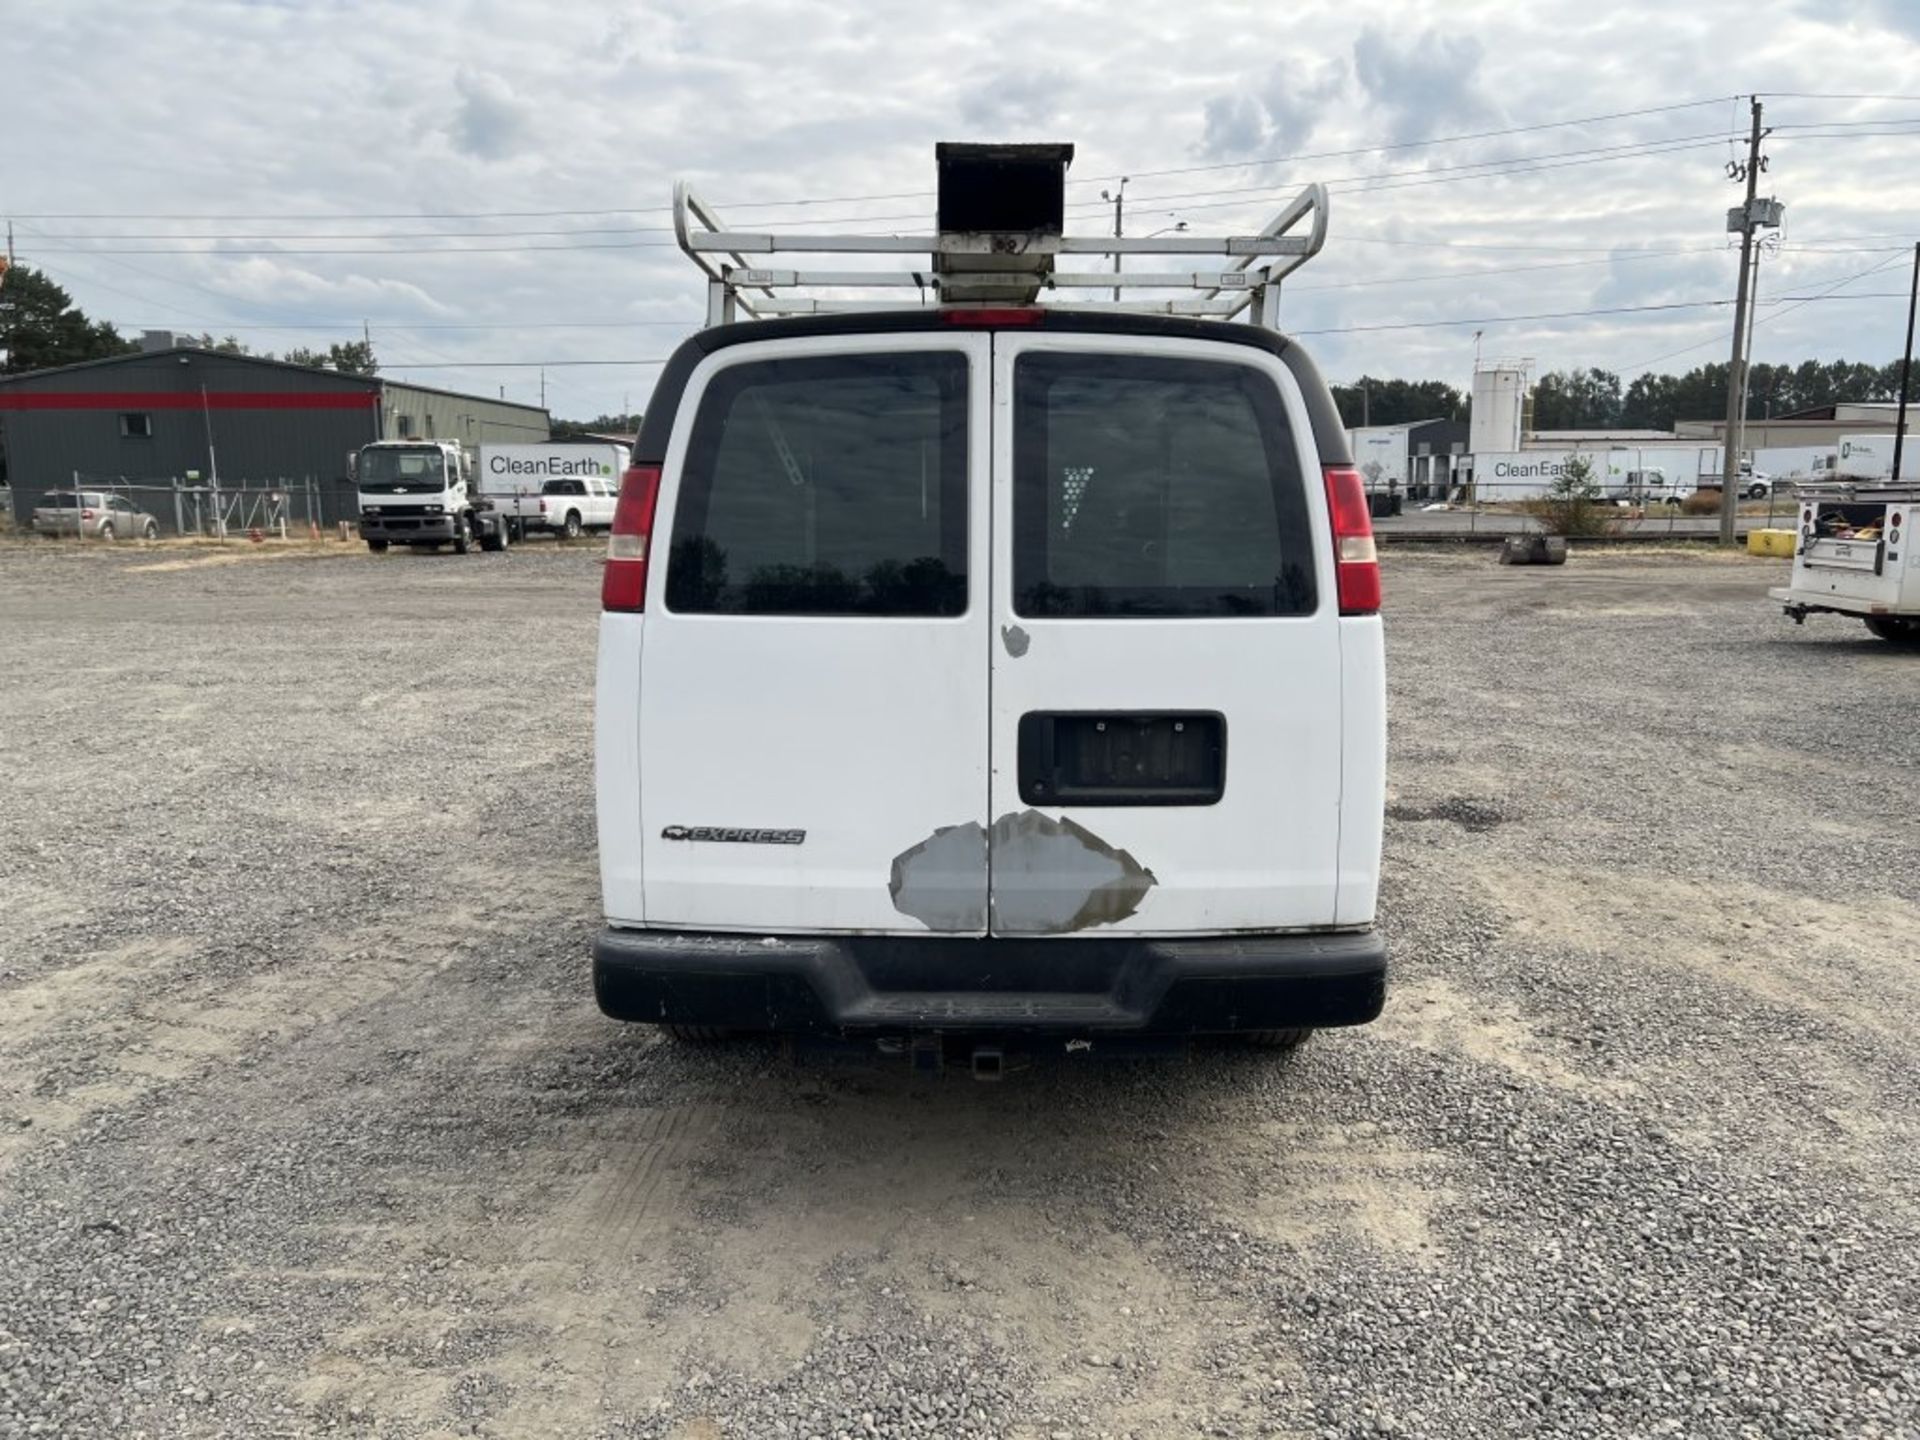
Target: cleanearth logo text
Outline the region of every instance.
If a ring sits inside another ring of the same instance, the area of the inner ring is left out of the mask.
[[[495,454],[489,457],[489,471],[495,475],[560,476],[595,476],[609,478],[613,477],[613,467],[604,461],[591,458],[543,457],[536,459],[523,459]]]

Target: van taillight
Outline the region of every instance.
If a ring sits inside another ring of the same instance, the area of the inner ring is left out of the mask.
[[[607,560],[603,574],[602,601],[603,611],[642,612],[644,608],[650,546],[661,474],[659,465],[635,465],[623,474],[611,528]]]
[[[1362,473],[1352,466],[1327,466],[1324,473],[1334,542],[1339,610],[1342,615],[1376,614],[1381,606],[1382,586]]]

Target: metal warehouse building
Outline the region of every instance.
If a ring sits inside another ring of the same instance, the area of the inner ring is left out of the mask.
[[[356,510],[348,463],[350,454],[371,440],[387,438],[457,439],[467,444],[544,442],[550,438],[550,415],[541,408],[311,367],[172,344],[170,335],[160,344],[136,354],[0,378],[0,435],[16,523],[25,522],[46,491],[76,486],[116,490],[156,517],[167,531],[220,502],[236,524],[258,523],[233,507],[274,497],[295,526],[354,518]]]

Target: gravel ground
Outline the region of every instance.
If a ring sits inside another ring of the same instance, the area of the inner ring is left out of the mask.
[[[585,983],[596,912],[589,745],[594,547],[466,558],[0,548],[0,855],[0,1436],[775,1437],[1920,1436],[1920,1101],[1914,1021],[1920,925],[1920,661],[1831,618],[1795,630],[1762,599],[1772,567],[1702,558],[1579,557],[1562,571],[1499,570],[1485,553],[1389,556],[1394,765],[1383,915],[1397,964],[1387,1015],[1371,1028],[1322,1036],[1292,1060],[1214,1049],[1183,1062],[1030,1069],[995,1087],[740,1046],[695,1052],[598,1017]]]

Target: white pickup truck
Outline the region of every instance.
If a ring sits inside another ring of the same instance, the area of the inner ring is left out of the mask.
[[[496,445],[483,447],[480,465],[481,490],[508,519],[514,539],[542,531],[574,538],[587,531],[604,531],[611,526],[619,481],[629,462],[629,449],[622,444],[596,442],[531,445]]]
[[[608,529],[612,523],[617,493],[614,483],[594,478],[547,480],[537,492],[494,497],[509,518],[518,539],[529,533],[547,532],[573,539],[588,531]]]
[[[1912,543],[1912,529],[1920,503],[1920,482],[1863,479],[1801,486],[1800,533],[1789,585],[1768,592],[1798,624],[1813,613],[1830,613],[1860,618],[1873,635],[1891,642],[1920,643],[1920,551]]]

